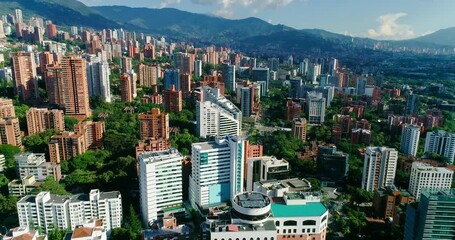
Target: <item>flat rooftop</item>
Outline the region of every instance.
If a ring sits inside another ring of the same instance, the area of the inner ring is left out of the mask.
[[[221,145],[216,143],[215,141],[210,141],[212,142],[203,142],[194,144],[193,146],[198,148],[203,151],[218,149],[225,148],[228,146],[225,144],[221,144]]]
[[[236,196],[234,200],[238,205],[244,208],[262,208],[268,206],[270,203],[270,199],[266,196],[260,193],[252,192],[248,192]]]
[[[303,217],[322,216],[327,210],[327,209],[322,203],[318,202],[309,202],[305,204],[297,205],[287,205],[284,201],[282,202],[276,202],[274,201],[271,206],[272,212],[274,217]]]

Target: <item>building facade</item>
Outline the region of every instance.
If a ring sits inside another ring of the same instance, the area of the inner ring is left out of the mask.
[[[138,173],[139,171],[139,179],[140,199],[141,213],[144,225],[149,225],[163,216],[174,211],[182,211],[182,164],[183,156],[175,149],[172,148],[164,151],[146,152],[141,153],[138,158],[139,164]]]
[[[326,100],[322,95],[322,93],[314,92],[309,92],[307,93],[306,102],[306,116],[309,124],[321,124],[325,122],[325,118]]]
[[[441,167],[434,167],[429,164],[424,163],[420,162],[413,162],[412,165],[409,186],[408,191],[418,200],[420,197],[422,189],[439,189],[443,190],[451,188],[453,177],[453,171],[447,168]]]
[[[202,209],[212,205],[220,204],[228,202],[232,196],[243,190],[244,156],[244,140],[237,137],[228,137],[224,138],[219,138],[212,142],[192,143],[192,172],[190,176],[189,193],[190,202],[195,209]]]
[[[439,130],[435,132],[427,132],[424,151],[426,153],[436,153],[448,159],[449,163],[453,163],[455,156],[455,133],[449,133],[443,130]]]
[[[24,197],[17,202],[17,208],[20,226],[29,226],[40,227],[46,232],[50,232],[53,228],[68,229],[74,229],[78,226],[83,224],[90,220],[97,219],[101,219],[103,223],[102,227],[108,231],[121,226],[122,220],[122,200],[120,192],[104,192],[94,189],[88,194],[82,194],[67,196],[54,195],[47,192],[41,192],[37,195],[28,195]]]
[[[400,151],[405,154],[409,155],[416,156],[418,148],[420,136],[420,127],[416,125],[406,124],[403,127],[400,145]]]
[[[364,190],[372,192],[376,189],[388,186],[392,186],[394,183],[395,176],[398,159],[398,152],[396,149],[384,147],[367,147],[365,152],[364,165],[362,179],[362,185],[361,185]]]
[[[54,129],[58,132],[61,132],[65,130],[64,115],[64,111],[56,109],[51,110],[44,108],[31,108],[26,112],[26,116],[28,135],[32,135],[43,132],[47,130]]]
[[[14,75],[14,86],[15,92],[19,95],[22,100],[26,101],[38,98],[38,86],[36,68],[35,57],[34,53],[20,51],[12,54],[12,63]]]

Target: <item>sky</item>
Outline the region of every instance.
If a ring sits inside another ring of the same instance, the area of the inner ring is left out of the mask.
[[[367,37],[375,39],[389,39],[393,40],[414,38],[428,34],[444,28],[455,27],[455,0],[78,0],[90,6],[113,5],[121,5],[133,7],[164,8],[174,8],[195,13],[209,14],[231,19],[239,19],[249,17],[257,17],[273,24],[283,24],[298,29],[306,29],[317,28],[326,30],[331,32],[360,37]]]

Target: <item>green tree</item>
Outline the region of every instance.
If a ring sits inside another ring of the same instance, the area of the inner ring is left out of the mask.
[[[74,118],[67,116],[64,117],[65,126],[65,130],[68,131],[73,131],[74,129],[74,124],[75,126],[78,122],[78,120]]]
[[[50,176],[45,179],[45,180],[37,190],[39,192],[43,191],[47,191],[51,193],[51,194],[62,195],[68,195],[71,194],[66,191],[64,186],[60,184],[56,181],[54,179],[52,176]]]
[[[171,145],[179,150],[180,153],[185,156],[190,154],[191,152],[191,144],[197,142],[198,142],[199,139],[195,136],[189,133],[188,129],[184,129],[183,132],[179,133],[175,135],[171,136]]]
[[[62,240],[65,235],[67,231],[54,226],[54,227],[48,234],[48,239],[51,240]]]
[[[15,155],[21,152],[21,150],[19,147],[6,144],[1,144],[0,147],[0,153],[4,155],[5,157],[6,162],[6,166],[9,168],[11,168],[15,166],[15,162],[14,157]]]

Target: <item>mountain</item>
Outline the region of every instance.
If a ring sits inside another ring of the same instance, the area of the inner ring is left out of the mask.
[[[117,23],[102,16],[95,10],[76,0],[0,0],[0,14],[13,13],[16,8],[22,9],[24,17],[24,21],[28,21],[28,17],[33,16],[40,16],[46,19],[51,19],[56,25],[75,26],[85,26],[97,29],[121,27]]]
[[[111,19],[121,24],[130,26],[138,30],[147,31],[151,33],[160,34],[176,37],[181,37],[189,39],[204,39],[208,41],[216,40],[217,41],[225,41],[229,43],[238,38],[254,36],[261,34],[268,34],[290,28],[282,26],[275,26],[257,18],[249,18],[237,20],[231,20],[218,17],[201,14],[197,14],[170,8],[157,9],[143,8],[133,8],[122,6],[100,6],[102,7],[92,7],[108,19]]]
[[[414,41],[422,42],[426,43],[430,43],[448,46],[455,47],[455,27],[451,27],[453,28],[442,29],[430,34],[414,39]]]

